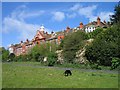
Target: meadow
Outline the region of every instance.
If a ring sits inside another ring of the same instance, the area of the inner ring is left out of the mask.
[[[43,66],[40,65],[39,62],[12,62],[8,63],[3,63],[2,66],[2,88],[118,88],[118,73],[114,73],[106,72],[101,70],[89,72],[90,71],[83,71],[79,69],[72,69],[72,71],[73,75],[71,76],[65,77],[63,74],[65,68],[59,68]]]

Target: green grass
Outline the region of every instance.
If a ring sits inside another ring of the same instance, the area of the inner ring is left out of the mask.
[[[2,64],[0,60],[0,90],[2,87]]]
[[[11,63],[3,63],[2,72],[3,76],[2,77],[2,87],[5,88],[118,88],[118,74],[110,73],[106,73],[101,71],[95,72],[85,72],[75,69],[72,70],[73,75],[71,76],[65,77],[63,74],[64,70],[63,69],[51,68],[47,67],[49,68],[42,67],[41,69],[39,66],[40,64],[36,62],[16,62]]]

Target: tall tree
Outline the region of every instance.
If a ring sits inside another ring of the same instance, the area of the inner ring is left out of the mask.
[[[2,61],[7,61],[9,55],[9,51],[7,50],[3,47],[1,47],[0,50],[0,57],[2,57]]]
[[[113,24],[120,23],[120,0],[117,5],[115,7],[114,11],[115,11],[114,15],[111,15],[110,19],[112,23]]]
[[[63,49],[63,52],[64,60],[69,63],[74,63],[75,55],[76,57],[76,52],[82,48],[83,48],[84,44],[85,44],[85,40],[89,39],[88,38],[87,34],[86,33],[79,30],[79,31],[72,33],[71,34],[66,36],[64,39],[63,44],[62,42],[63,46],[62,45]]]

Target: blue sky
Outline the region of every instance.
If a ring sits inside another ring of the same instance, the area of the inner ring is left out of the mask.
[[[3,2],[2,5],[2,46],[3,46],[7,48],[10,44],[14,44],[18,43],[22,40],[24,41],[27,39],[31,40],[34,36],[36,32],[40,27],[43,24],[45,28],[45,32],[46,31],[50,33],[52,31],[60,31],[66,29],[67,25],[68,26],[72,28],[79,26],[79,22],[83,22],[83,24],[87,24],[88,22],[95,21],[98,16],[103,20],[109,21],[109,15],[113,14],[114,12],[114,8],[117,3],[117,2],[76,2],[55,2],[28,2],[24,3],[20,2]]]

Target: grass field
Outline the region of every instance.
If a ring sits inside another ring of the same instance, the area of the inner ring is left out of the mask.
[[[63,75],[64,69],[58,68],[46,67],[42,67],[38,64],[40,63],[22,62],[16,62],[18,63],[13,62],[11,63],[3,63],[2,66],[2,87],[5,88],[118,88],[118,74],[116,73],[111,73],[99,71],[95,72],[85,72],[77,69],[73,69],[72,71],[73,75],[71,76],[66,77]]]

